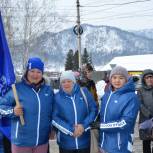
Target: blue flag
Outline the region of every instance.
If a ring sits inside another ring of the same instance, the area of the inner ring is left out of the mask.
[[[5,35],[2,19],[1,15],[1,11],[0,13],[0,96],[4,96],[5,94],[10,88],[13,83],[15,83],[15,79],[14,68],[12,62],[10,53],[7,41]],[[0,131],[9,138],[10,138],[10,124],[8,123],[9,119],[7,118],[1,118],[0,121]]]

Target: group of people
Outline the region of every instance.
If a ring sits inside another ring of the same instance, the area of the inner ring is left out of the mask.
[[[49,136],[52,131],[56,131],[56,136],[59,147],[59,153],[93,153],[90,148],[91,144],[91,138],[90,134],[92,122],[96,120],[96,119],[100,111],[99,142],[99,152],[104,153],[132,153],[132,149],[134,129],[135,124],[138,112],[140,109],[140,123],[149,118],[153,118],[153,70],[148,70],[143,76],[143,82],[141,94],[136,95],[135,90],[135,86],[132,77],[129,77],[127,70],[120,66],[115,67],[111,72],[109,77],[110,85],[108,89],[102,97],[99,105],[96,93],[95,83],[91,80],[90,73],[94,70],[89,67],[85,68],[88,83],[86,85],[82,86],[78,83],[74,73],[71,71],[63,71],[60,77],[60,87],[58,92],[54,94],[53,89],[45,83],[45,79],[43,78],[44,64],[41,59],[33,57],[29,59],[27,63],[26,71],[20,82],[16,83],[16,87],[20,104],[16,105],[12,90],[6,93],[5,97],[0,97],[0,115],[3,117],[7,117],[11,118],[11,147],[12,153],[47,153],[48,151]],[[144,148],[149,147],[151,140],[143,141]],[[25,124],[21,126],[20,117],[22,114],[24,118]],[[152,153],[151,152],[143,152],[145,153]]]

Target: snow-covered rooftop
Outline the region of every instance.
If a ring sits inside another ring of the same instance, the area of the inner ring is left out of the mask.
[[[144,55],[140,55],[126,56],[122,56],[113,58],[107,65],[96,68],[98,69],[95,70],[106,71],[113,69],[111,68],[118,65],[125,67],[128,71],[142,71],[146,69],[153,69],[153,54],[148,54]]]

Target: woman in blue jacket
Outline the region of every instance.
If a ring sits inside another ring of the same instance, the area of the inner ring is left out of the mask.
[[[90,123],[92,123],[96,117],[98,111],[93,97],[89,91],[85,88],[81,89],[77,83],[76,85],[76,80],[73,72],[71,71],[66,71],[61,74],[60,81],[61,87],[59,91],[55,96],[55,104],[53,108],[53,118],[52,123],[58,130],[57,138],[57,142],[59,146],[59,152],[62,153],[90,153]]]
[[[17,83],[16,86],[17,92],[21,106],[15,105],[15,101],[12,90],[9,91],[4,97],[5,98],[0,98],[0,114],[4,116],[8,116],[11,117],[11,137],[12,149],[12,153],[47,153],[49,137],[49,133],[51,128],[52,108],[53,98],[53,92],[50,86],[45,85],[45,80],[43,79],[44,63],[38,58],[30,58],[28,61],[27,68],[26,72],[21,82]],[[24,125],[20,125],[20,120],[19,115],[23,115],[25,123]]]
[[[103,151],[109,153],[131,153],[132,151],[134,128],[135,123],[139,108],[139,102],[137,97],[135,93],[135,89],[133,81],[133,79],[128,77],[128,73],[126,69],[120,66],[117,66],[111,71],[110,76],[110,87],[108,91],[106,92],[102,98],[101,108],[100,115],[100,145],[101,151]]]

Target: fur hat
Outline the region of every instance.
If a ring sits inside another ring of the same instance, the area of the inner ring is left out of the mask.
[[[70,69],[69,71],[66,71],[62,72],[61,76],[60,77],[60,84],[63,80],[67,80],[65,79],[69,80],[74,81],[72,82],[76,83],[76,80],[74,72],[73,73]]]
[[[127,81],[129,77],[128,72],[125,68],[120,66],[115,66],[117,67],[113,68],[110,74],[110,80],[112,76],[115,75],[123,75],[126,79]]]
[[[44,68],[44,64],[41,60],[40,58],[34,57],[33,58],[29,58],[27,65],[27,70],[35,69],[35,68],[40,70],[40,72],[41,70],[43,74]]]

